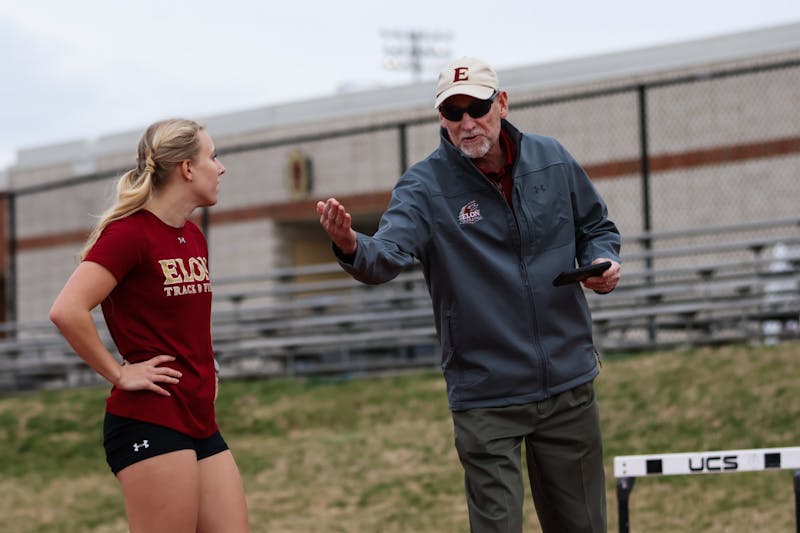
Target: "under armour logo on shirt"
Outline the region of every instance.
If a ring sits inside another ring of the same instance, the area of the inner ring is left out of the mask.
[[[182,237],[178,237],[178,242],[181,244],[185,244],[186,242],[185,238],[181,236]]]
[[[144,441],[140,444],[138,443],[134,443],[133,446],[135,452],[138,452],[140,448],[149,448],[149,445],[148,440],[142,440]]]

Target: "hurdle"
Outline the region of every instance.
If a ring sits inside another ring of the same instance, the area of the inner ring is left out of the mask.
[[[795,469],[793,481],[795,500],[796,531],[800,533],[800,447],[716,451],[620,456],[614,457],[614,472],[618,503],[619,533],[629,533],[629,519],[628,502],[636,478],[669,475],[713,474],[769,470]]]

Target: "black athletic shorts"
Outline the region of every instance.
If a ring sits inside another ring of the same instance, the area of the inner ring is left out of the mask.
[[[106,413],[103,426],[104,442],[107,462],[115,475],[122,469],[135,463],[149,458],[179,450],[190,449],[195,450],[198,461],[229,449],[219,431],[204,439],[195,439],[173,429],[153,424]]]

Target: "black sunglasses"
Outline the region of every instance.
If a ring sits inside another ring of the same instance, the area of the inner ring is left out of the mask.
[[[449,121],[457,122],[462,120],[464,112],[474,119],[482,117],[488,113],[492,106],[498,94],[496,89],[489,98],[484,100],[476,100],[466,107],[460,107],[441,105],[439,110],[445,118]]]

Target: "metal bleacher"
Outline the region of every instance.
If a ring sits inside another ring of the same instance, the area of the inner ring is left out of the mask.
[[[602,353],[737,342],[769,343],[800,339],[800,219],[783,220],[655,234],[642,234],[624,239],[622,283],[611,294],[599,295],[587,290],[587,298],[592,310],[596,345]],[[332,374],[360,374],[411,368],[435,368],[439,361],[431,303],[420,269],[412,268],[386,284],[375,286],[361,285],[342,272],[337,264],[330,263],[214,280],[214,305],[212,315],[214,347],[223,377],[263,377]],[[0,324],[0,391],[75,386],[99,382],[99,378],[76,356],[48,321]],[[103,340],[113,351],[113,346],[100,316],[96,319]]]

